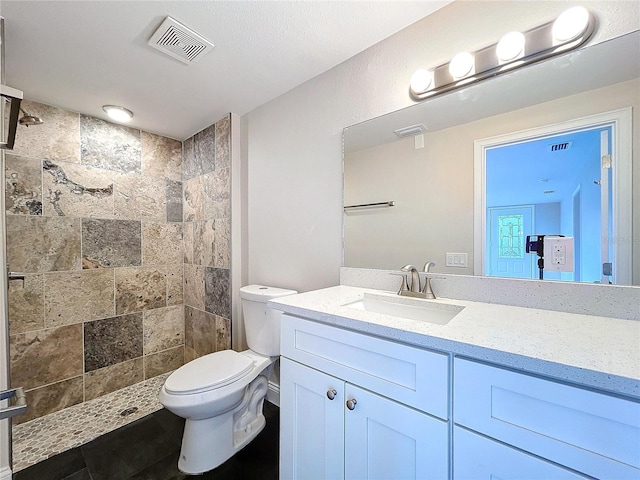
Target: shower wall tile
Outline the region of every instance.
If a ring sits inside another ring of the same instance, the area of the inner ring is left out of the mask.
[[[142,312],[84,323],[84,364],[85,372],[88,372],[129,360],[142,356],[143,350],[143,339]]]
[[[80,155],[79,114],[73,112],[27,100],[23,100],[21,106],[32,115],[41,117],[45,122],[41,125],[29,127],[18,126],[13,153],[39,159],[48,159],[54,161],[63,161],[73,163],[80,163]]]
[[[8,282],[9,332],[11,335],[24,332],[43,329],[45,327],[44,320],[44,274],[26,274],[24,284],[19,280],[12,280]]]
[[[59,162],[55,163],[45,159],[42,166],[42,172],[44,188],[44,215],[51,216],[93,217],[113,218],[114,201],[113,186],[113,173],[104,169],[88,166]]]
[[[215,123],[215,169],[230,168],[230,116],[228,115]]]
[[[146,176],[150,176],[166,178],[170,180],[181,181],[182,165],[182,143],[179,141],[149,133],[142,131],[141,136],[142,160],[142,173]]]
[[[6,154],[5,163],[5,209],[8,214],[35,215],[42,215],[42,182],[41,161],[39,160],[8,154]]]
[[[195,226],[195,222],[188,222],[183,224],[183,235],[184,257],[184,263],[191,264],[195,264],[194,249],[194,245],[195,239],[194,234]]]
[[[216,314],[225,318],[231,318],[231,301],[229,277],[229,270],[207,267],[205,269],[205,310],[210,313]]]
[[[166,190],[166,222],[183,222],[183,201],[182,203],[183,194],[182,190],[183,186],[182,182],[167,179],[165,184]]]
[[[182,177],[184,181],[202,175],[215,169],[216,136],[215,125],[211,125],[183,142],[183,168]]]
[[[167,306],[183,305],[183,289],[184,283],[183,268],[183,264],[178,264],[174,265],[163,266],[167,285]]]
[[[81,376],[73,378],[31,390],[25,392],[28,406],[26,414],[14,417],[13,424],[20,424],[41,416],[61,410],[70,406],[78,404],[83,401],[83,380]]]
[[[84,382],[85,402],[144,380],[144,374],[142,358],[135,358],[135,359],[119,363],[88,372],[84,376]]]
[[[77,270],[81,269],[80,248],[80,219],[68,218],[51,218],[36,216],[10,215],[6,217],[7,239],[7,260],[12,271],[19,271],[33,273],[40,272],[66,270]]]
[[[213,219],[230,218],[231,213],[230,202],[230,168],[221,168],[205,175],[202,178],[204,193],[204,201],[203,214],[205,219]]]
[[[192,262],[198,265],[209,266],[214,266],[215,256],[215,240],[216,234],[213,221],[205,221],[201,222],[193,222],[193,243],[192,247],[193,253]]]
[[[184,267],[184,304],[200,310],[205,310],[205,268],[201,266],[185,264]]]
[[[143,225],[143,262],[145,266],[154,265],[181,264],[184,256],[183,252],[182,223],[157,223],[145,222]]]
[[[187,180],[183,183],[184,190],[183,205],[183,221],[187,222],[200,221],[204,220],[204,215],[205,201],[204,194],[203,177],[200,176],[195,178]]]
[[[228,217],[223,219],[216,219],[214,223],[215,238],[214,241],[214,262],[213,264],[215,267],[228,269],[230,267],[231,255],[231,243],[230,220]]]
[[[145,379],[151,378],[161,374],[169,372],[178,368],[184,364],[184,346],[181,346],[157,353],[150,355],[144,357],[144,363]]]
[[[172,306],[174,307],[161,308],[143,312],[143,324],[144,340],[143,349],[145,355],[155,353],[175,347],[179,346],[184,344],[184,310],[182,306]]]
[[[146,267],[141,267],[137,268],[115,268],[116,310],[117,315],[151,309],[165,307],[167,295],[167,285],[164,270],[160,268]]]
[[[93,269],[76,272],[67,272],[49,273],[45,275],[44,293],[45,297],[45,325],[49,327],[72,324],[102,318],[114,316],[114,274],[112,269]]]
[[[84,269],[107,267],[138,266],[142,264],[142,243],[141,222],[133,220],[116,220],[88,219],[84,218],[82,222],[82,265]]]
[[[12,384],[22,386],[27,390],[77,376],[83,373],[82,325],[78,324],[24,333],[10,336],[10,364]]]
[[[185,305],[185,362],[187,362],[204,355],[217,351],[217,330],[216,316],[214,315]]]
[[[114,188],[115,192],[114,205],[114,215],[118,218],[159,221],[166,221],[166,183],[164,179],[143,176],[132,174],[116,174],[114,177]]]
[[[231,320],[227,318],[216,316],[216,351],[220,351],[228,349],[231,349]]]
[[[114,171],[125,172],[141,173],[141,142],[139,130],[116,124],[107,122],[97,118],[80,115],[81,163]]]

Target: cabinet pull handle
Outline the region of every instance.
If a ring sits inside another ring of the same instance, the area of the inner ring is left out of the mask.
[[[329,400],[334,400],[337,394],[337,391],[334,389],[329,389],[326,394]]]
[[[354,410],[357,403],[357,400],[354,398],[346,401],[346,405],[349,410]]]

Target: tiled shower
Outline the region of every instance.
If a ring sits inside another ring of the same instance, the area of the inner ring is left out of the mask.
[[[230,264],[230,128],[229,115],[183,142],[35,102],[24,101],[25,110],[46,120],[42,126],[19,127],[14,150],[6,155],[7,260],[11,271],[25,273],[25,281],[11,280],[9,290],[9,321],[11,384],[27,389],[28,414],[14,418],[14,425],[84,402],[167,372],[196,357],[231,347],[229,268]]]

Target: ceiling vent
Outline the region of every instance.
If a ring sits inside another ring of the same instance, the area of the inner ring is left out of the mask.
[[[553,152],[562,151],[567,150],[571,148],[572,142],[564,142],[562,143],[552,144],[550,147],[550,151]]]
[[[213,49],[214,45],[203,37],[174,19],[167,16],[163,22],[150,39],[148,44],[153,47],[172,57],[181,61],[186,64],[190,64],[199,59],[207,52]]]
[[[410,137],[418,135],[427,131],[427,127],[422,124],[417,124],[394,130],[395,134],[400,137]]]

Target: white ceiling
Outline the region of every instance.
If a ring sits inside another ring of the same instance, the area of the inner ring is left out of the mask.
[[[5,83],[24,92],[26,98],[106,119],[101,107],[105,104],[121,105],[134,111],[133,127],[183,140],[231,112],[242,115],[318,75],[449,3],[445,1],[74,1],[4,1],[0,1],[0,13],[5,19]],[[147,41],[168,14],[215,44],[215,48],[193,64],[186,65],[148,46]]]

